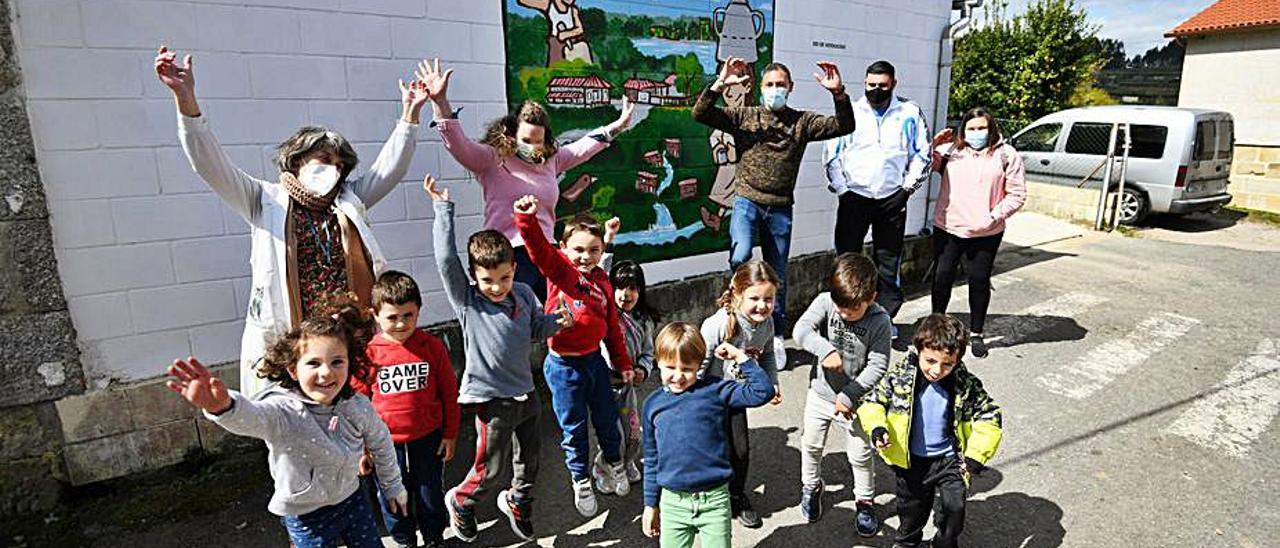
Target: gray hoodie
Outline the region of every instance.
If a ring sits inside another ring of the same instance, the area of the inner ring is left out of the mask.
[[[258,438],[265,441],[269,451],[268,462],[275,489],[267,508],[274,514],[299,516],[343,501],[359,488],[359,461],[367,446],[374,458],[379,485],[388,498],[395,498],[405,491],[389,431],[366,396],[356,394],[331,405],[322,405],[296,391],[273,385],[251,399],[236,391],[231,391],[233,407],[220,415],[204,414],[207,418],[233,434]]]
[[[464,340],[465,364],[458,399],[460,404],[482,403],[497,398],[514,398],[534,391],[533,374],[529,359],[533,340],[546,340],[561,329],[557,322],[559,315],[545,314],[543,305],[526,284],[515,282],[510,293],[502,302],[495,303],[473,286],[456,247],[452,202],[438,200],[434,203],[433,248],[445,292],[458,317]]]
[[[810,389],[825,401],[834,403],[838,401],[851,409],[877,383],[887,370],[891,339],[891,320],[887,312],[877,303],[871,303],[861,319],[850,322],[842,319],[828,292],[817,296],[795,325],[793,337],[806,351],[817,356],[819,363],[812,367]],[[834,372],[825,370],[820,363],[828,354],[839,351],[844,363],[844,371]]]
[[[742,314],[735,312],[737,327],[735,336],[730,340],[726,340],[725,335],[729,311],[722,308],[706,319],[701,326],[701,333],[707,346],[707,353],[698,377],[713,376],[733,380],[742,378],[738,364],[731,360],[727,361],[716,358],[713,351],[722,343],[727,342],[742,350],[755,359],[768,376],[772,384],[778,385],[776,364],[773,349],[774,328],[772,317],[759,324],[754,325]]]

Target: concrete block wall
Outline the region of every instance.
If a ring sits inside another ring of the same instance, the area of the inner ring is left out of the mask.
[[[1099,189],[1081,188],[1027,180],[1027,199],[1023,209],[1033,211],[1068,220],[1086,222],[1092,224],[1096,217]]]
[[[1265,147],[1240,145],[1235,147],[1229,191],[1233,194],[1232,205],[1252,209],[1280,213],[1280,146]]]
[[[60,477],[76,485],[178,461],[193,450],[217,451],[225,437],[176,403],[155,378],[171,358],[193,354],[212,364],[235,359],[248,297],[248,228],[190,170],[177,142],[175,115],[168,91],[155,79],[150,62],[159,43],[196,56],[197,88],[205,114],[232,160],[249,174],[270,180],[277,176],[270,162],[274,146],[302,123],[330,124],[352,140],[367,167],[400,114],[396,79],[409,78],[416,60],[436,55],[456,71],[451,94],[471,135],[505,111],[501,0],[0,0],[11,9],[12,58],[20,63],[30,137],[47,209],[45,279],[60,279],[65,298],[62,328],[78,368],[63,375],[72,386],[87,380],[89,392],[45,407],[30,416],[45,417]],[[792,105],[831,113],[830,97],[807,77],[816,60],[840,63],[851,92],[857,95],[865,66],[880,57],[896,63],[900,92],[933,112],[939,34],[949,19],[950,1],[938,0],[901,3],[890,0],[776,0],[775,58],[794,67],[798,83]],[[445,324],[451,316],[430,253],[431,206],[418,188],[424,173],[435,173],[455,194],[461,238],[482,226],[480,189],[442,149],[435,132],[423,124],[412,167],[401,186],[370,210],[373,228],[392,265],[417,277],[427,304],[422,319],[458,343],[457,333]],[[819,254],[830,249],[835,202],[827,191],[816,144],[801,168],[792,256]],[[711,300],[719,291],[728,257],[718,253],[646,265],[653,284],[697,276]],[[924,225],[926,196],[919,192],[910,206],[909,233]],[[791,307],[799,311],[806,292],[796,289]]]

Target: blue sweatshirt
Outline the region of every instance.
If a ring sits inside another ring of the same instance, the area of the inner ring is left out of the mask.
[[[651,394],[645,403],[643,416],[644,478],[644,500],[646,506],[657,507],[661,489],[690,493],[706,491],[727,483],[733,474],[728,455],[725,421],[728,409],[758,407],[770,401],[774,395],[773,382],[753,359],[739,365],[746,382],[727,380],[716,377],[704,377],[683,392],[676,394],[664,388]]]
[[[950,430],[949,409],[951,405],[950,391],[941,382],[929,382],[919,377],[916,382],[926,382],[925,386],[920,389],[913,404],[911,427],[909,438],[909,450],[912,455],[924,457],[937,457],[952,454],[954,444]]]

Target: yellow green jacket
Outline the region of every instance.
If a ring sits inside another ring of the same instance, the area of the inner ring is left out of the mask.
[[[919,369],[917,353],[912,352],[890,368],[877,384],[866,396],[857,410],[859,422],[869,437],[876,427],[884,427],[888,431],[891,446],[879,453],[889,465],[906,468],[910,466],[909,439],[915,397],[925,381]],[[980,380],[969,372],[961,362],[953,370],[950,376],[955,387],[951,388],[954,434],[960,454],[984,465],[994,457],[1002,437],[1002,415],[1000,409],[985,391]]]

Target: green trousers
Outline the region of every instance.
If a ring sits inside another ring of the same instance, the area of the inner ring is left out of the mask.
[[[730,497],[726,484],[711,490],[693,493],[680,492],[663,489],[660,498],[660,544],[662,548],[692,548],[695,537],[700,538],[700,548],[731,548],[731,535],[732,531]]]

